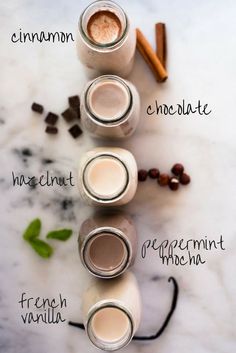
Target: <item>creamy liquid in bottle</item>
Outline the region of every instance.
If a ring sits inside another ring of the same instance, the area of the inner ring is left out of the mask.
[[[112,80],[104,80],[98,83],[93,87],[91,89],[89,93],[89,104],[91,112],[97,117],[104,121],[112,121],[116,120],[124,115],[129,107],[130,100],[130,96],[128,90],[123,84],[118,81]]]
[[[125,255],[125,248],[123,243],[118,237],[113,234],[106,233],[104,232],[99,235],[94,239],[91,240],[88,245],[89,249],[89,258],[94,267],[100,270],[106,271],[113,270],[120,266],[124,259]]]
[[[104,210],[101,212],[97,212],[95,215],[91,216],[82,223],[79,230],[78,245],[79,254],[83,264],[93,275],[103,278],[113,278],[121,274],[134,263],[136,257],[138,242],[136,230],[132,219],[126,214],[117,210],[109,211],[107,209],[105,213]]]
[[[83,155],[80,161],[78,173],[78,187],[82,198],[90,204],[98,206],[116,206],[128,203],[133,198],[137,188],[137,164],[132,154],[125,149],[112,147],[99,147],[89,151]]]
[[[93,331],[96,332],[96,335],[100,340],[108,342],[114,342],[118,340],[125,335],[129,328],[129,320],[125,314],[121,310],[117,308],[108,307],[99,311],[94,315],[92,323]],[[109,331],[108,329],[109,326]]]
[[[114,197],[119,194],[124,190],[127,180],[127,173],[123,164],[117,159],[107,156],[102,157],[104,158],[98,158],[91,161],[88,165],[85,171],[85,183],[89,191],[94,195],[100,198],[105,199],[109,199]]]

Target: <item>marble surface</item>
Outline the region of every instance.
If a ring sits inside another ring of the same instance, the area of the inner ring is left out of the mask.
[[[139,334],[148,334],[160,327],[169,308],[172,295],[172,287],[166,280],[173,275],[179,283],[180,291],[177,308],[167,329],[157,341],[145,344],[133,342],[122,351],[129,353],[178,353],[234,353],[236,349],[236,303],[235,261],[236,255],[235,218],[235,204],[236,186],[234,93],[235,88],[235,17],[236,5],[234,0],[183,1],[129,1],[119,0],[120,4],[126,9],[134,24],[141,28],[154,46],[154,23],[161,20],[167,24],[168,38],[168,62],[169,80],[164,84],[157,84],[142,58],[137,53],[134,68],[130,78],[140,92],[142,104],[141,121],[137,131],[133,137],[124,142],[106,144],[124,146],[135,154],[139,168],[157,166],[163,171],[168,171],[174,162],[183,162],[192,177],[192,184],[174,193],[156,186],[155,182],[149,181],[139,185],[135,198],[125,209],[133,216],[137,226],[140,243],[138,255],[134,270],[139,283],[143,301],[143,315]],[[67,96],[80,93],[87,79],[82,66],[77,59],[74,43],[62,44],[39,43],[31,44],[12,44],[9,37],[21,27],[24,32],[54,31],[75,32],[79,14],[88,2],[84,0],[78,1],[41,1],[11,0],[0,4],[1,42],[0,63],[1,67],[0,104],[0,222],[1,226],[0,249],[0,353],[56,353],[97,352],[83,332],[68,326],[66,322],[56,325],[37,324],[23,325],[21,318],[22,311],[18,302],[23,291],[27,296],[58,297],[60,292],[67,300],[67,307],[61,311],[66,320],[81,321],[81,296],[89,277],[79,261],[77,250],[77,233],[80,224],[93,210],[80,201],[76,187],[56,188],[12,187],[12,172],[38,176],[47,169],[58,175],[67,175],[71,170],[75,176],[77,163],[85,150],[105,143],[92,140],[86,133],[76,141],[68,135],[66,123],[61,120],[59,124],[60,133],[55,138],[45,135],[43,118],[29,110],[33,101],[41,102],[47,109],[60,114],[67,106]],[[202,253],[207,263],[197,266],[164,266],[155,252],[149,252],[145,259],[141,259],[141,247],[144,240],[158,238],[158,241],[186,238],[199,239],[206,236],[217,240],[222,233],[226,251],[216,250]],[[42,238],[49,230],[62,227],[71,227],[74,231],[73,237],[65,243],[52,242],[55,249],[53,257],[49,260],[40,259],[22,239],[22,233],[27,224],[35,217],[40,217],[43,223]],[[148,117],[145,109],[157,99],[161,103],[175,104],[184,99],[193,103],[200,99],[211,107],[212,113],[208,118],[198,117]],[[33,156],[23,156],[22,151],[28,147]],[[53,163],[45,165],[44,158],[51,158]]]

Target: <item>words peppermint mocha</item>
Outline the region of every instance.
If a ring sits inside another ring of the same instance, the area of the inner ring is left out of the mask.
[[[225,251],[223,236],[221,234],[218,239],[210,239],[206,236],[200,239],[179,239],[158,241],[157,238],[151,240],[149,239],[144,242],[141,249],[141,257],[144,259],[151,251],[155,251],[157,255],[161,260],[163,265],[174,265],[178,266],[193,265],[197,266],[206,263],[204,255],[208,252],[214,250]]]

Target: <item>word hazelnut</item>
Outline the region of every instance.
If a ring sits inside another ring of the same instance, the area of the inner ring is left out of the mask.
[[[179,186],[179,180],[177,178],[173,177],[169,180],[169,188],[173,191],[174,191],[178,190]]]
[[[160,171],[156,168],[151,168],[153,169],[150,169],[148,173],[150,178],[153,179],[158,179],[159,175],[160,175]]]
[[[163,174],[165,173],[161,174],[160,175],[158,179],[158,184],[161,186],[167,186],[169,183],[170,178],[168,174]]]
[[[148,172],[145,170],[142,169],[138,171],[138,180],[142,182],[146,180],[148,175]]]
[[[179,176],[183,174],[184,170],[184,166],[182,164],[178,163],[176,164],[172,167],[171,171],[175,176]]]

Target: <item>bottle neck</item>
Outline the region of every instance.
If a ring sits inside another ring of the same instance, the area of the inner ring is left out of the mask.
[[[126,81],[117,76],[113,75],[104,75],[97,78],[90,83],[86,90],[84,94],[85,108],[87,112],[87,116],[93,121],[97,124],[103,126],[116,126],[125,121],[133,107],[133,96],[131,91]],[[104,101],[106,102],[104,105]]]
[[[112,278],[117,276],[124,272],[125,269],[129,266],[131,261],[132,251],[131,246],[125,235],[119,230],[115,228],[111,227],[101,227],[91,232],[88,236],[81,250],[82,261],[89,271],[94,275],[101,278]]]
[[[115,155],[107,153],[97,155],[89,160],[86,164],[83,171],[83,183],[86,193],[94,200],[104,204],[113,201],[120,199],[125,192],[128,186],[129,182],[129,173],[127,168],[123,161],[121,160]]]
[[[105,51],[109,50],[113,50],[122,44],[126,37],[128,33],[129,24],[127,16],[124,11],[119,5],[112,1],[104,1],[100,0],[92,3],[85,9],[80,18],[79,25],[79,29],[82,36],[88,45],[98,50]],[[120,26],[119,36],[115,39],[106,43],[102,42],[98,42],[94,40],[93,36],[89,32],[89,22],[92,17],[100,13],[104,13],[106,12],[111,13],[115,17],[116,17],[119,22]]]
[[[88,335],[93,344],[97,347],[106,351],[114,351],[124,347],[131,341],[134,334],[134,327],[132,318],[129,312],[117,302],[112,302],[99,303],[90,311],[86,327]],[[107,325],[109,325],[109,332],[107,329]]]

